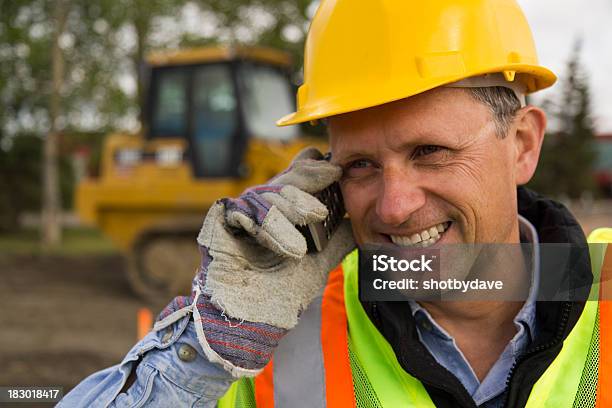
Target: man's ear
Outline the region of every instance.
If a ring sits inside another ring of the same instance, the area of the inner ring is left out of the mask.
[[[517,185],[522,185],[527,183],[532,177],[537,167],[547,122],[546,115],[541,109],[533,106],[528,106],[521,109],[515,119],[514,124],[516,144],[516,171],[515,176]]]

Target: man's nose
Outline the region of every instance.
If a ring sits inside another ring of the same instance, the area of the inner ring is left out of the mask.
[[[407,172],[399,169],[386,169],[383,173],[380,193],[377,199],[376,210],[378,216],[381,221],[388,225],[397,226],[405,222],[416,211],[425,205],[426,199],[425,193],[414,176],[410,177]]]

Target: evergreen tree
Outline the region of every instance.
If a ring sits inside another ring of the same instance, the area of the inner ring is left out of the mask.
[[[596,156],[594,148],[594,141],[595,133],[591,110],[591,98],[588,82],[588,77],[580,63],[580,52],[582,45],[579,39],[575,44],[568,62],[565,77],[562,83],[561,95],[557,103],[549,100],[544,103],[543,107],[548,113],[551,120],[551,128],[545,137],[539,166],[535,176],[529,186],[548,195],[576,198],[587,192],[595,192],[595,186],[593,175],[593,167]]]

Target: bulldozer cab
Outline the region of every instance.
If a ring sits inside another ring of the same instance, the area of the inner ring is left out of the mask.
[[[168,55],[153,55],[149,57],[149,87],[144,108],[144,134],[147,139],[183,139],[188,143],[185,152],[195,178],[228,177],[238,177],[244,174],[243,159],[249,138],[288,143],[299,136],[297,127],[275,127],[275,120],[293,109],[293,93],[289,78],[289,58],[284,54],[274,50],[252,49],[209,49],[204,51],[187,50]]]
[[[152,301],[167,301],[170,296],[188,293],[199,258],[196,238],[206,212],[215,201],[221,198],[238,196],[245,188],[265,182],[288,166],[292,158],[303,148],[310,145],[325,151],[327,145],[321,139],[303,136],[297,126],[279,128],[274,125],[277,119],[294,110],[293,93],[289,78],[290,58],[284,53],[268,48],[203,48],[159,53],[148,56],[146,67],[142,131],[136,134],[117,133],[106,136],[102,150],[99,177],[81,180],[76,188],[75,207],[81,219],[100,228],[125,255],[127,276],[135,292]]]

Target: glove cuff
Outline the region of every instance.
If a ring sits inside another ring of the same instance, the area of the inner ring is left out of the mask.
[[[258,374],[271,359],[274,351],[282,337],[286,334],[287,330],[261,323],[249,322],[232,318],[226,315],[221,307],[213,304],[208,296],[204,294],[197,293],[193,313],[200,342],[203,348],[207,347],[223,360],[222,365],[235,376],[250,376]]]
[[[229,372],[235,377],[251,377],[259,374],[272,357],[273,352],[281,339],[288,331],[265,324],[242,321],[228,317],[223,311],[212,304],[208,295],[201,293],[200,287],[195,287],[191,297],[192,303],[170,313],[162,313],[161,318],[154,327],[155,332],[161,330],[187,314],[192,313],[199,343],[209,361],[222,365],[225,370]]]

